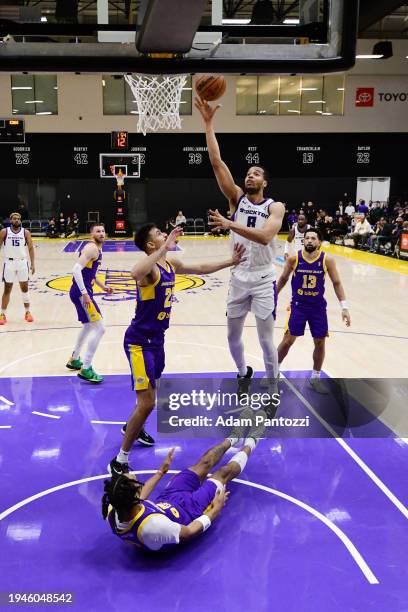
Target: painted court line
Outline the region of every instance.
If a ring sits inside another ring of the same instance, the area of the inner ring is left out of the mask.
[[[0,429],[8,429],[12,427],[11,425],[0,425]]]
[[[94,420],[89,421],[93,424],[106,424],[119,425],[123,425],[127,422],[125,421],[112,421]]]
[[[13,406],[15,404],[4,397],[5,396],[0,395],[0,402],[9,406]]]
[[[315,417],[343,449],[357,464],[367,475],[382,492],[396,507],[403,515],[404,517],[408,519],[408,509],[385,484],[365,462],[360,457],[343,439],[338,437],[335,431],[318,413],[309,402],[294,386],[284,375],[280,375],[286,384],[305,406]]]
[[[378,580],[354,544],[342,530],[329,519],[314,508],[298,499],[280,491],[261,484],[251,482],[240,479],[234,479],[234,482],[270,493],[279,497],[301,508],[319,520],[335,534],[346,548],[349,553],[367,580],[371,584],[379,584]],[[1,521],[19,509],[34,501],[54,492],[84,483],[98,480],[110,477],[109,473],[65,483],[40,492],[29,497],[21,501],[0,513],[0,521]],[[154,474],[158,470],[139,470],[131,472],[137,474]],[[168,474],[178,474],[179,470],[169,470]]]
[[[32,414],[49,418],[55,419],[59,419],[62,417],[57,415],[52,415],[44,413],[37,411],[32,411]]]

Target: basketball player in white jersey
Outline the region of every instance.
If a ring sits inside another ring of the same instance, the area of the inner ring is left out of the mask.
[[[35,272],[34,249],[30,232],[22,227],[21,216],[18,212],[10,214],[11,227],[5,228],[0,231],[0,248],[4,244],[4,259],[2,277],[4,284],[4,290],[1,302],[0,321],[0,325],[4,325],[7,323],[6,312],[9,302],[14,281],[18,280],[20,284],[25,310],[25,320],[28,322],[33,322],[33,318],[30,312],[30,300],[28,287],[29,275],[29,268],[32,275]],[[30,256],[30,269],[29,267],[27,255],[27,248]]]
[[[252,368],[246,364],[242,339],[243,326],[248,312],[252,311],[255,316],[259,341],[263,351],[266,377],[273,387],[278,376],[277,352],[273,342],[274,323],[276,314],[276,303],[275,238],[281,227],[285,210],[284,205],[264,196],[267,180],[266,171],[260,166],[253,166],[248,169],[245,180],[245,191],[236,185],[228,167],[222,160],[213,125],[213,118],[220,105],[212,107],[206,102],[196,97],[195,105],[202,115],[205,124],[208,153],[219,186],[224,196],[228,199],[231,219],[224,218],[218,211],[210,211],[212,227],[228,228],[231,232],[234,244],[243,244],[246,250],[246,260],[232,268],[227,305],[228,341],[231,354],[238,370],[239,388],[245,391],[253,374]]]
[[[284,248],[284,256],[285,262],[288,258],[290,253],[290,246],[292,242],[294,247],[293,255],[304,248],[304,235],[307,230],[311,227],[307,222],[306,214],[299,214],[297,222],[295,222],[289,232]]]

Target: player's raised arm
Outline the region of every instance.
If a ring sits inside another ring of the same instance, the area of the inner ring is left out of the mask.
[[[282,225],[282,222],[285,211],[284,205],[280,202],[274,202],[270,215],[263,227],[259,229],[247,227],[235,221],[227,219],[220,214],[218,210],[214,211],[210,210],[209,213],[212,219],[209,223],[210,226],[215,227],[227,228],[245,238],[259,244],[266,245],[277,235]]]
[[[141,490],[139,497],[141,500],[148,499],[148,498],[158,483],[164,475],[164,474],[168,472],[170,466],[173,459],[175,449],[174,447],[170,449],[166,458],[156,473],[145,482]]]
[[[207,102],[202,100],[197,96],[195,99],[195,105],[202,116],[205,124],[206,138],[207,145],[210,161],[212,166],[219,186],[222,192],[229,202],[231,212],[235,211],[237,202],[243,193],[242,189],[236,184],[227,165],[222,160],[218,143],[215,133],[213,121],[214,116],[220,105],[212,107]]]
[[[342,318],[348,328],[351,324],[351,320],[345,293],[334,259],[330,255],[326,255],[326,264],[327,272],[332,282],[335,293],[340,303],[342,311]]]
[[[181,274],[209,274],[225,268],[238,265],[243,261],[245,261],[245,247],[240,244],[236,244],[231,257],[222,262],[194,264],[185,263],[177,259],[170,261],[174,266],[176,273]]]
[[[296,262],[296,256],[291,256],[287,258],[287,259],[280,277],[277,283],[277,289],[278,295],[280,291],[281,291],[288,281],[293,270]]]
[[[184,541],[192,538],[207,530],[211,525],[212,521],[217,517],[229,498],[229,492],[224,489],[222,492],[218,491],[214,499],[212,506],[210,510],[187,525],[181,525],[180,536],[180,540]]]
[[[159,248],[136,263],[131,270],[131,275],[137,282],[150,275],[155,276],[154,269],[157,262],[164,257],[168,251],[175,247],[177,240],[182,233],[182,228],[176,226],[168,236],[164,244]]]

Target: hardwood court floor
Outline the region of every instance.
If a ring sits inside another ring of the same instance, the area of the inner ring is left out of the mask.
[[[330,333],[324,369],[333,377],[405,377],[408,354],[407,309],[408,263],[358,252],[343,247],[326,247],[334,253],[350,306],[353,327],[346,329],[341,321],[339,306],[329,279],[327,283],[327,295]],[[40,240],[35,242],[37,271],[30,283],[34,324],[24,323],[19,287],[15,285],[8,311],[8,324],[0,329],[2,349],[0,357],[0,376],[66,375],[65,363],[72,349],[79,325],[68,295],[72,268],[80,242]],[[166,372],[228,371],[235,369],[227,347],[225,307],[228,286],[229,270],[223,270],[207,277],[184,277],[178,279],[170,328],[167,334]],[[102,277],[118,291],[112,296],[99,296],[107,330],[94,361],[95,370],[108,374],[127,373],[127,363],[122,346],[123,336],[134,310],[133,285],[128,274],[133,262],[142,255],[133,251],[130,241],[111,241],[105,246],[102,267]],[[183,238],[180,244],[182,251],[175,255],[193,261],[223,260],[229,255],[230,243],[228,239],[201,238],[193,239]],[[298,340],[285,361],[285,369],[306,370],[311,368],[312,340],[307,332],[305,337]],[[254,317],[249,314],[244,337],[248,363],[262,370],[262,354],[258,345]],[[275,343],[281,338],[290,297],[289,283],[279,298]],[[278,275],[282,265],[283,241],[278,241]]]

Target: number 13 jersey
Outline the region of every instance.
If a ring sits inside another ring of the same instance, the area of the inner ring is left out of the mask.
[[[276,238],[273,238],[266,246],[243,237],[232,231],[233,240],[233,244],[241,244],[246,248],[245,255],[246,260],[233,268],[231,274],[231,281],[235,284],[241,284],[256,283],[267,275],[274,281],[276,278],[276,272],[274,263],[276,255]],[[270,206],[274,204],[274,200],[268,198],[259,203],[254,203],[249,200],[244,194],[239,200],[237,204],[237,208],[233,216],[233,220],[247,228],[262,229],[270,215],[269,210]]]

